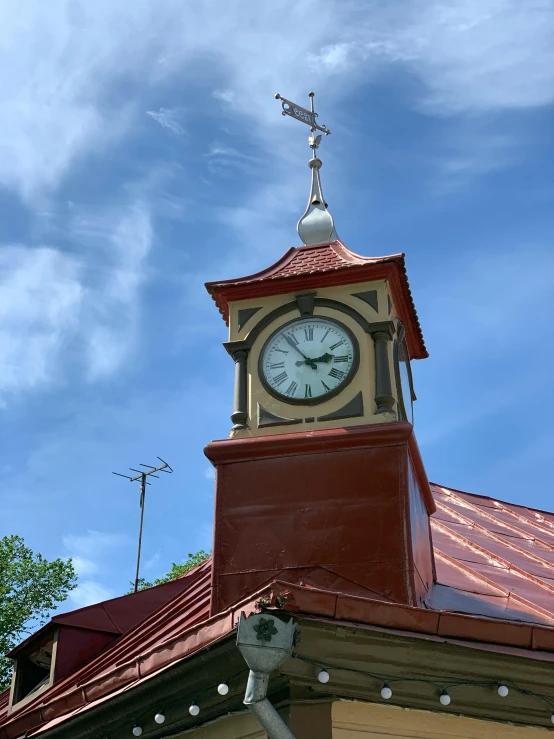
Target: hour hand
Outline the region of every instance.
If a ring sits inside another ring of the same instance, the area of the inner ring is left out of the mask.
[[[316,362],[328,362],[334,359],[334,355],[330,354],[326,352],[326,353],[317,358],[315,358],[311,361]]]

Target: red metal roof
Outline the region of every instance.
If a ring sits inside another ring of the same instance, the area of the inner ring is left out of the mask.
[[[431,519],[437,578],[437,582],[429,603],[431,608],[477,614],[492,617],[554,625],[554,515],[480,496],[465,493],[432,484],[437,510]]]
[[[438,511],[431,518],[437,573],[437,581],[424,609],[369,598],[349,596],[333,591],[274,581],[252,597],[246,609],[251,608],[261,593],[271,592],[274,597],[284,594],[288,597],[283,609],[332,619],[484,643],[482,648],[522,648],[535,651],[543,659],[554,659],[554,592],[554,514],[462,492],[431,484]],[[106,696],[144,679],[232,632],[238,612],[246,607],[243,603],[210,619],[211,564],[208,560],[182,577],[184,589],[111,645],[100,655],[67,679],[58,683],[12,716],[7,718],[8,691],[0,696],[0,739],[13,739],[26,731],[34,733],[47,724],[94,705]]]
[[[115,642],[97,657],[66,679],[54,684],[51,689],[38,695],[20,711],[16,711],[12,717],[7,717],[7,699],[4,708],[0,708],[0,737],[14,737],[38,727],[55,716],[68,713],[71,709],[84,705],[105,692],[111,692],[122,684],[134,682],[140,676],[160,669],[163,665],[163,659],[149,665],[150,655],[160,648],[166,659],[177,659],[184,655],[172,649],[172,640],[200,622],[206,622],[209,616],[211,565],[209,560],[201,564],[179,579],[179,592],[170,600],[163,604]],[[126,597],[132,612],[134,593]],[[153,591],[166,586],[157,586]]]
[[[404,254],[379,257],[366,257],[353,253],[339,240],[333,242],[290,248],[276,263],[257,273],[240,278],[206,283],[206,287],[227,323],[229,319],[229,302],[239,300],[304,290],[387,278],[390,284],[397,312],[406,326],[410,354],[412,358],[424,358],[428,356],[406,273]]]

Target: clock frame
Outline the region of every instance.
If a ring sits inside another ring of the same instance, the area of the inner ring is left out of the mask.
[[[339,320],[323,315],[300,316],[278,326],[265,341],[259,353],[258,362],[258,377],[266,392],[282,403],[298,406],[312,406],[321,404],[335,397],[348,387],[356,375],[360,364],[360,347],[356,337],[349,327]],[[308,320],[318,321],[334,325],[347,335],[352,345],[353,353],[353,358],[351,366],[344,380],[334,388],[325,394],[312,398],[292,398],[275,390],[267,381],[263,367],[265,350],[279,332],[284,331],[289,327]]]

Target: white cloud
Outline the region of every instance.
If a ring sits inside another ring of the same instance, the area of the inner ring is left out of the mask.
[[[80,265],[73,257],[49,248],[30,249],[24,246],[11,246],[0,249],[0,398],[18,390],[26,390],[51,381],[55,378],[59,356],[63,342],[68,335],[73,335],[78,325],[78,317],[84,298]]]
[[[138,200],[122,210],[109,209],[86,213],[74,206],[66,230],[80,253],[80,258],[52,247],[32,248],[20,245],[4,247],[0,252],[0,400],[12,394],[63,381],[65,374],[62,361],[75,354],[74,359],[92,380],[106,376],[117,370],[134,345],[137,332],[140,287],[146,275],[144,265],[152,244],[152,227],[149,209]]]
[[[186,133],[179,121],[177,113],[173,110],[161,107],[158,111],[147,111],[147,115],[151,117],[163,127],[167,128],[177,134],[182,135]]]
[[[284,0],[252,6],[239,0],[195,3],[183,14],[181,0],[168,0],[161,5],[148,1],[100,0],[90,5],[78,0],[31,1],[23,7],[4,8],[0,33],[0,180],[31,204],[45,204],[81,157],[93,155],[126,134],[142,114],[149,86],[178,80],[184,90],[200,68],[210,70],[210,95],[226,103],[225,115],[241,116],[258,144],[269,150],[280,149],[282,162],[292,155],[287,127],[283,127],[274,91],[295,99],[313,87],[335,106],[362,83],[368,83],[390,69],[405,69],[421,81],[412,103],[436,114],[483,112],[547,105],[554,100],[554,4],[549,0],[400,0],[394,4],[305,0]],[[116,208],[86,213],[72,200],[69,222],[59,227],[82,245],[78,259],[47,244],[41,250],[15,244],[1,259],[2,281],[15,300],[0,297],[2,314],[0,389],[4,394],[37,387],[65,375],[56,373],[69,341],[76,357],[84,357],[91,381],[117,371],[136,343],[144,264],[152,244],[152,192],[145,198],[137,197],[121,216]],[[279,218],[298,209],[298,192],[284,168],[240,210],[219,212],[217,217],[248,238],[276,225],[264,248],[290,239]],[[492,129],[459,150],[446,151],[439,165],[442,189],[450,189],[513,161],[510,151],[517,141]],[[238,150],[218,144],[209,156],[211,170],[223,175],[229,164],[250,170],[257,162]],[[174,106],[148,112],[161,125],[179,134],[183,131]],[[243,266],[244,251],[229,255],[229,265]],[[179,212],[174,201],[164,206]],[[94,256],[103,254],[102,267]]]
[[[178,75],[183,86],[201,65],[210,67],[221,83],[213,94],[263,130],[278,128],[279,121],[271,93],[279,91],[293,98],[313,85],[336,100],[395,64],[406,68],[422,81],[420,103],[433,112],[485,111],[546,105],[554,100],[554,7],[551,0],[449,0],[400,0],[394,4],[332,1],[322,5],[314,0],[285,0],[253,6],[245,2],[216,0],[191,5],[183,15],[181,0],[168,0],[162,5],[140,0],[130,5],[122,0],[100,0],[90,5],[78,0],[33,1],[21,6],[4,8],[0,34],[0,141],[0,181],[30,199],[38,193],[53,190],[79,157],[99,150],[124,133],[133,123],[140,97],[137,86],[128,85],[126,96],[113,105],[111,95],[124,79],[147,86]],[[175,130],[178,125],[169,107],[149,112],[161,124]]]
[[[161,558],[161,549],[158,549],[154,554],[145,561],[144,566],[144,570],[150,570],[154,568],[159,562]]]
[[[63,537],[63,545],[68,550],[69,556],[78,556],[86,558],[90,558],[104,555],[111,552],[124,544],[127,540],[126,535],[103,532],[92,530],[88,530],[86,534],[77,535],[73,534],[67,535]]]
[[[78,585],[70,594],[70,598],[77,607],[82,607],[105,600],[114,596],[113,592],[107,588],[99,581],[90,577],[102,572],[109,560],[119,550],[128,543],[127,535],[89,530],[84,534],[71,534],[63,537],[63,545],[67,555],[72,559],[74,567],[79,578]]]
[[[215,90],[213,93],[213,97],[223,102],[231,104],[235,102],[235,93],[231,90]]]
[[[88,377],[93,380],[109,375],[117,369],[134,346],[138,329],[139,289],[146,276],[145,261],[151,248],[153,235],[151,217],[148,207],[137,201],[122,214],[111,212],[90,213],[74,224],[75,239],[82,238],[84,246],[99,253],[107,268],[99,283],[90,295],[88,316],[85,320],[86,340],[86,360]]]
[[[77,587],[71,592],[69,597],[74,602],[75,606],[79,608],[95,604],[109,599],[115,597],[113,591],[103,586],[98,582],[90,580],[86,580],[79,583]]]
[[[554,5],[548,0],[522,3],[517,0],[478,0],[436,1],[417,0],[410,3],[406,21],[379,40],[389,43],[389,50],[382,52],[384,58],[405,63],[423,80],[428,90],[424,101],[432,112],[488,111],[497,109],[520,108],[547,105],[554,100]]]
[[[215,480],[215,469],[211,466],[207,467],[206,467],[204,472],[206,479],[211,480]]]

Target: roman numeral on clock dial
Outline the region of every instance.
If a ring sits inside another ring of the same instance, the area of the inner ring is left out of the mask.
[[[282,384],[288,377],[287,371],[283,371],[283,372],[273,378],[273,382],[278,386]]]
[[[343,379],[345,375],[345,373],[333,367],[329,373],[328,372],[329,376],[330,376],[339,380]]]
[[[293,396],[298,386],[298,382],[293,381],[286,390],[285,393],[289,396]]]

